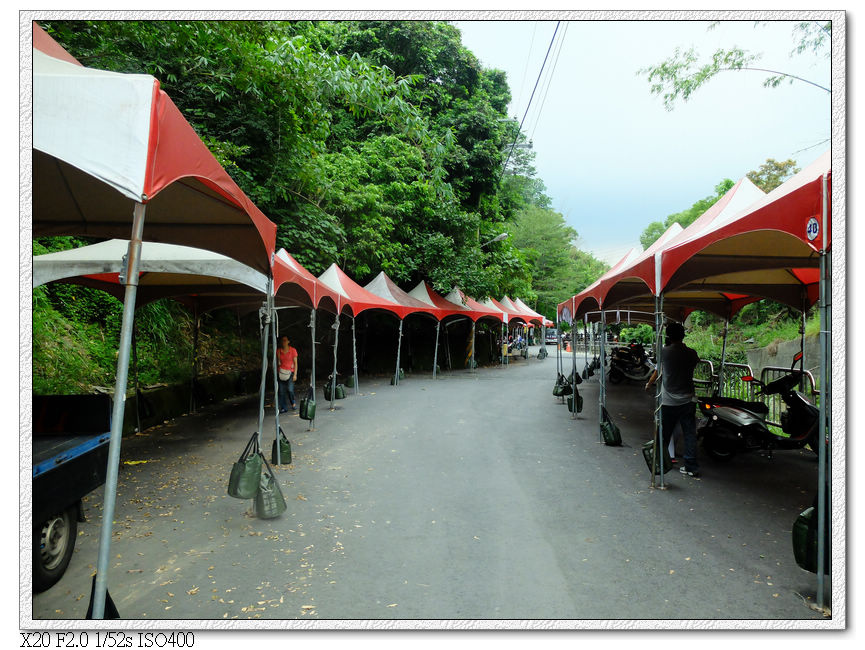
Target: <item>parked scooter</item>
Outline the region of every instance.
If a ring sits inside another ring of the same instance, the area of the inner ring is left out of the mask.
[[[646,382],[655,369],[655,365],[650,360],[641,344],[637,343],[632,343],[626,347],[618,347],[611,350],[610,360],[609,379],[611,383],[617,384],[626,379],[642,382]]]
[[[819,409],[794,388],[800,384],[803,373],[801,369],[794,370],[796,363],[802,361],[801,351],[794,358],[789,374],[767,384],[751,376],[745,376],[740,379],[759,385],[758,395],[780,394],[787,409],[781,413],[781,428],[784,435],[773,432],[767,425],[768,406],[762,402],[753,402],[715,396],[699,400],[699,409],[707,419],[697,430],[707,453],[715,459],[725,461],[737,453],[756,450],[768,451],[769,458],[774,450],[801,449],[808,445],[815,454],[818,450],[819,432]]]

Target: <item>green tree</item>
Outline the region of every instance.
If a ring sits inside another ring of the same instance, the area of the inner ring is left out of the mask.
[[[830,93],[831,89],[801,77],[780,71],[756,67],[762,55],[734,47],[716,50],[707,62],[700,63],[698,53],[692,48],[687,50],[675,49],[672,56],[658,64],[640,69],[637,74],[647,76],[652,94],[662,95],[666,110],[672,110],[677,100],[687,101],[694,92],[722,72],[751,70],[770,74],[763,83],[764,87],[775,88],[785,81],[792,83],[797,81],[809,84]],[[831,22],[801,22],[795,24],[793,30],[796,43],[792,54],[801,54],[807,51],[828,57],[830,53],[828,46],[831,42]]]
[[[747,178],[763,191],[767,193],[779,186],[792,175],[800,171],[794,160],[790,159],[783,161],[777,161],[773,158],[769,158],[760,166],[758,170],[751,171],[746,174]]]

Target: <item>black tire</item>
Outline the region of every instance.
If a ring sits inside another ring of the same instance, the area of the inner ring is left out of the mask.
[[[723,462],[728,462],[736,453],[734,444],[718,431],[717,427],[712,427],[702,430],[703,446],[708,455],[715,460]]]
[[[622,372],[615,368],[611,368],[609,374],[609,379],[612,384],[619,384],[624,380],[625,376]]]
[[[68,566],[73,553],[77,534],[77,509],[74,505],[53,516],[43,523],[35,525],[33,529],[33,591],[38,593],[46,590],[58,582],[65,572]]]

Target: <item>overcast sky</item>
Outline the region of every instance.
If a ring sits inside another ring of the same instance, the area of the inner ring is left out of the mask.
[[[726,177],[736,181],[768,159],[794,159],[802,168],[830,148],[830,94],[800,81],[771,90],[761,86],[767,74],[749,71],[724,72],[671,111],[665,110],[661,97],[651,94],[646,76],[637,76],[638,69],[659,63],[679,49],[694,48],[704,61],[717,49],[735,46],[763,55],[758,66],[798,75],[827,87],[831,84],[830,60],[812,55],[789,56],[794,46],[793,22],[778,21],[754,27],[754,21],[728,21],[710,30],[708,21],[562,21],[523,126],[523,132],[532,140],[537,174],[544,182],[554,207],[580,235],[578,246],[613,264],[638,242],[640,234],[648,224],[690,207],[696,201],[714,193],[714,187]],[[503,21],[455,21],[465,46],[479,58],[484,67],[506,71],[513,99],[508,113],[522,122],[558,22],[554,20],[531,22]]]

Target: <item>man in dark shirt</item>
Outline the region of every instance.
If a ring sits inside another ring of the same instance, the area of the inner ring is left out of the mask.
[[[667,344],[661,350],[660,358],[661,396],[661,409],[662,449],[668,445],[677,424],[681,426],[685,446],[684,451],[684,466],[679,470],[683,474],[698,477],[699,471],[696,455],[697,442],[696,437],[695,393],[693,381],[694,370],[699,360],[697,352],[684,344],[684,327],[678,323],[671,323],[666,326]],[[656,369],[645,386],[648,391],[659,377]]]

